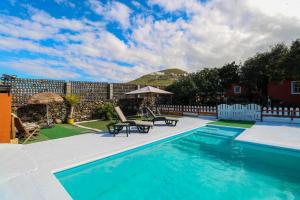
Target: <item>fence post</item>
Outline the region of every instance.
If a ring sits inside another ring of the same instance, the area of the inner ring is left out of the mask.
[[[263,120],[263,106],[261,104],[260,109],[261,107],[260,112],[260,116],[261,114],[260,119],[261,123]]]

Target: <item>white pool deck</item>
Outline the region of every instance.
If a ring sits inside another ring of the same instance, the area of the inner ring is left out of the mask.
[[[34,199],[32,200],[53,199],[57,200],[64,199],[71,199],[70,197],[52,173],[94,160],[145,144],[187,131],[204,125],[211,120],[188,117],[180,118],[179,124],[175,127],[161,126],[156,126],[147,134],[132,133],[128,138],[125,134],[121,134],[114,137],[108,134],[98,133],[100,134],[86,134],[54,140],[25,145],[10,145],[0,144],[0,199],[10,200],[19,199]],[[258,143],[289,148],[300,150],[300,126],[285,124],[263,123],[258,122],[255,126],[245,131],[235,139],[243,141]]]
[[[241,134],[236,138],[236,140],[255,143],[263,144],[278,147],[288,148],[291,149],[300,150],[300,124],[277,123],[265,122],[257,122],[252,128],[248,129]]]

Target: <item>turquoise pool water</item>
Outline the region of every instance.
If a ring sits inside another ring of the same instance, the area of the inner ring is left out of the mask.
[[[204,199],[226,199],[230,200],[239,199],[247,200],[251,199],[300,199],[300,153],[281,149],[236,142],[231,140],[244,130],[214,126],[205,126],[170,138],[129,151],[56,173],[55,175],[71,196],[75,199],[102,199],[106,200],[115,199],[183,199],[187,200]]]

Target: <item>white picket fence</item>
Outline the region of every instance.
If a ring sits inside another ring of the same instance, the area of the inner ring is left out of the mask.
[[[160,112],[181,114],[182,115],[205,116],[209,116],[215,118],[222,119],[237,120],[256,121],[277,122],[296,123],[300,123],[300,108],[274,107],[273,108],[269,107],[263,107],[263,109],[260,105],[254,104],[246,104],[248,105],[236,104],[231,105],[225,104],[221,104],[217,106],[196,106],[174,105],[157,105],[155,109],[159,110]]]
[[[256,104],[246,104],[248,105],[236,104],[231,105],[225,104],[222,104],[218,105],[218,118],[220,119],[237,120],[256,121],[261,120],[261,106]]]
[[[216,116],[217,114],[217,110],[216,106],[195,106],[177,105],[157,105],[156,108],[157,109],[161,112],[173,112],[180,113],[184,115],[205,115]]]
[[[262,111],[262,115],[263,121],[276,122],[298,123],[300,123],[300,110],[298,107],[294,108],[293,107],[289,108],[285,107],[272,107],[274,108],[268,107],[263,107]]]

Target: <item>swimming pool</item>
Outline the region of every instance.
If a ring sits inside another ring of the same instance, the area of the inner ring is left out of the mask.
[[[287,150],[238,142],[231,140],[244,130],[242,129],[207,125],[161,141],[89,163],[56,173],[55,175],[73,199],[103,199],[107,200],[114,199],[231,199],[300,199],[300,153]]]

